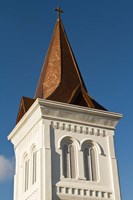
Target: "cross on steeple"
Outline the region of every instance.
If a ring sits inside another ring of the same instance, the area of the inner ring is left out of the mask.
[[[58,12],[58,19],[60,19],[60,14],[65,12],[63,10],[62,11],[60,7],[56,7],[58,8],[53,9]]]

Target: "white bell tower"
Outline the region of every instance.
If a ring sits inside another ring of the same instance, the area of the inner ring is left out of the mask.
[[[42,70],[34,99],[23,97],[21,101],[17,119],[17,123],[15,127],[8,137],[14,146],[16,161],[16,167],[14,181],[14,200],[100,200],[121,200],[117,164],[114,145],[114,131],[119,120],[122,116],[121,114],[109,112],[92,98],[88,93],[80,73],[73,53],[65,32],[60,16],[61,9],[58,8],[59,13],[50,45]]]

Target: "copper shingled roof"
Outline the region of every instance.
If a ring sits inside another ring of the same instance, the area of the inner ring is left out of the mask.
[[[35,98],[40,98],[61,102],[66,103],[70,103],[74,104],[93,108],[104,109],[104,108],[97,103],[89,96],[80,72],[76,61],[71,47],[69,42],[62,22],[60,18],[58,18],[55,26],[51,42],[44,62],[41,73],[40,77],[36,91]]]
[[[17,124],[18,122],[28,110],[34,102],[36,100],[31,98],[26,97],[22,97],[21,100],[18,113],[16,121]]]
[[[37,97],[38,98],[46,99],[50,100],[55,101],[83,106],[98,109],[105,110],[107,110],[103,107],[93,99],[91,97],[88,93],[83,80],[76,61],[71,47],[69,42],[62,22],[59,16],[58,18],[55,25],[55,26],[52,38],[42,69],[39,80],[34,99],[32,99],[28,100],[29,98],[22,99],[19,110],[17,121],[18,122],[28,109],[25,109],[25,112],[23,111],[24,105],[29,105],[25,108],[32,106],[31,105]]]
[[[55,27],[51,42],[46,56],[38,84],[35,96],[35,98],[41,98],[53,100],[61,102],[69,103],[70,99],[71,99],[72,95],[77,88],[82,85],[85,88],[82,78],[80,73],[74,56],[70,45],[63,26],[62,22],[58,17]]]

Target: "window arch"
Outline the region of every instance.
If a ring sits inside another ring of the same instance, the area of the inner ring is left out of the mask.
[[[26,156],[25,154],[24,161],[24,191],[26,192],[29,188],[29,165],[30,161],[27,154]]]
[[[32,151],[32,184],[36,183],[37,179],[37,153],[36,148],[37,147],[33,146]]]
[[[96,173],[98,173],[97,170],[98,172],[97,167],[97,153],[95,145],[91,142],[89,142],[84,144],[83,145],[83,155],[84,169],[84,173],[86,180],[93,181],[97,181],[98,174]]]
[[[75,146],[74,142],[69,138],[65,138],[62,142],[61,146],[62,150],[62,173],[65,179],[66,178],[70,178],[75,179],[76,177],[76,161],[75,156],[76,158]]]

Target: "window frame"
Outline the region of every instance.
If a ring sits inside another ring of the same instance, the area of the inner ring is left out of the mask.
[[[32,160],[31,158],[32,161],[31,164],[32,162],[31,167],[31,184],[34,185],[37,181],[37,152],[35,144],[32,148],[32,152],[31,156]]]
[[[25,154],[24,158],[23,171],[23,177],[24,181],[23,179],[24,187],[24,192],[27,192],[29,188],[30,182],[30,158],[29,160],[28,154]]]
[[[83,149],[83,159],[84,173],[86,180],[91,181],[97,181],[97,167],[96,152],[95,146],[91,143],[89,145],[89,143],[85,145]]]
[[[78,174],[77,165],[77,147],[76,140],[70,137],[66,136],[67,137],[63,137],[60,141],[59,143],[59,147],[61,150],[61,160],[60,158],[61,166],[61,180],[62,178],[65,179],[73,180],[77,179],[77,172]],[[69,158],[69,164],[68,162],[69,168],[69,175],[67,175],[67,171],[66,172],[63,170],[67,170],[66,168],[66,167],[65,163],[64,158],[68,156],[69,157],[68,160]],[[70,160],[70,147],[73,146],[73,150],[74,154],[73,155],[74,159],[72,160],[74,161],[72,165],[72,163],[70,163],[71,162]],[[64,151],[63,153],[64,149],[63,149],[65,145],[68,145],[69,147],[69,152],[68,150],[69,155],[65,156],[67,155],[63,155]],[[72,170],[70,169],[70,165],[74,166],[73,167],[73,173]],[[65,168],[64,166],[65,164]]]

